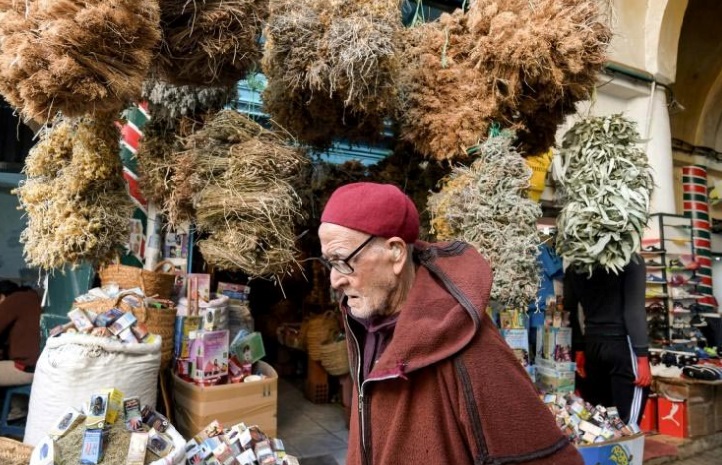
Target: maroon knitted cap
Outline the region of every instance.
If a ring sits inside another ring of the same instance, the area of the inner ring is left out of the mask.
[[[400,237],[408,244],[413,244],[419,237],[419,214],[411,199],[394,185],[363,182],[343,185],[333,193],[327,203],[321,216],[321,223],[331,223],[384,238]]]

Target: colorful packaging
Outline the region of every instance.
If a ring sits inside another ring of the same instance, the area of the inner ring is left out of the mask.
[[[74,308],[68,313],[68,317],[70,318],[74,325],[77,330],[82,333],[85,332],[90,332],[94,327],[92,322],[88,316],[85,311],[79,308]]]
[[[154,410],[150,406],[146,405],[141,409],[141,414],[144,424],[158,432],[163,433],[166,431],[170,424],[167,418],[162,415]]]
[[[86,429],[83,436],[82,450],[81,452],[80,463],[86,465],[96,465],[100,463],[103,457],[103,429]]]
[[[176,358],[190,358],[190,348],[191,344],[190,333],[199,330],[201,325],[201,317],[197,315],[192,316],[177,316],[175,322],[175,348],[174,352]]]
[[[110,331],[115,335],[119,335],[122,331],[134,324],[135,324],[137,320],[131,312],[127,312],[113,322],[109,327]]]
[[[276,465],[276,459],[268,441],[262,441],[255,444],[254,450],[258,464],[261,465]]]
[[[171,440],[165,435],[151,428],[148,435],[147,449],[157,456],[162,458],[166,456],[172,449],[173,445]]]
[[[55,457],[54,442],[51,437],[46,436],[36,445],[31,455],[29,465],[55,465]]]
[[[53,427],[49,430],[49,436],[56,440],[62,437],[85,419],[85,415],[81,412],[74,408],[68,407],[63,413],[59,419],[55,422]]]
[[[255,453],[253,449],[248,449],[241,453],[240,455],[236,456],[236,460],[238,461],[240,465],[253,465],[257,462]]]
[[[230,345],[230,353],[235,356],[242,363],[254,363],[266,356],[262,337],[259,332],[254,332],[249,334],[243,335],[243,332],[239,332]]]
[[[134,343],[138,343],[138,340],[135,336],[133,332],[131,327],[127,328],[126,328],[119,333],[118,337],[122,342],[131,344]]]
[[[107,327],[111,325],[114,321],[121,317],[124,313],[121,309],[117,308],[113,308],[97,316],[95,323],[95,326],[100,327]]]
[[[131,330],[137,341],[143,341],[147,336],[148,338],[149,333],[146,325],[142,323],[137,323],[131,327]]]
[[[91,395],[90,402],[87,410],[88,414],[85,421],[85,425],[87,430],[97,429],[102,430],[108,422],[107,416],[108,414],[108,410],[109,394],[107,392]]]
[[[139,397],[130,397],[123,400],[123,407],[126,424],[126,428],[130,431],[143,431],[143,419],[141,413],[141,406]]]
[[[111,388],[100,391],[103,393],[108,395],[107,424],[113,424],[117,418],[118,414],[123,411],[123,402],[124,396],[122,392],[114,388]]]
[[[222,331],[202,332],[198,332],[193,343],[191,359],[195,361],[195,368],[193,376],[194,380],[198,381],[202,381],[218,379],[228,374],[228,362],[229,354],[228,350],[229,342],[229,334],[227,329]]]
[[[133,432],[131,435],[128,453],[126,461],[126,465],[145,465],[145,456],[149,438],[149,434],[145,432]]]

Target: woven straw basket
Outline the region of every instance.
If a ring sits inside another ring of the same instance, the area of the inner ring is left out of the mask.
[[[87,302],[74,302],[73,307],[89,310],[97,314],[103,313],[113,308],[118,308],[125,312],[132,312],[138,321],[145,324],[149,333],[160,335],[162,339],[161,354],[161,369],[166,368],[171,362],[173,355],[174,338],[175,332],[174,328],[177,309],[172,301],[161,299],[147,299],[142,296],[132,292],[121,292],[117,297],[110,299],[99,299]],[[130,296],[132,299],[123,299]]]
[[[339,329],[338,322],[334,313],[329,311],[321,315],[316,315],[312,316],[308,319],[306,335],[306,343],[308,354],[310,359],[316,361],[320,361],[321,357],[320,347],[323,343],[331,338]]]
[[[347,344],[346,340],[339,341],[322,344],[319,349],[320,353],[320,362],[324,369],[332,376],[342,376],[350,372]]]
[[[99,272],[101,283],[104,286],[108,284],[115,283],[122,289],[141,288],[146,296],[153,296],[163,299],[170,299],[171,297],[176,277],[175,273],[167,273],[159,271],[167,264],[173,265],[168,261],[162,261],[155,267],[154,271],[145,270],[141,268],[118,264],[112,264],[102,268]]]
[[[33,449],[31,446],[22,443],[5,437],[0,437],[0,464],[5,465],[26,465],[30,463],[30,459]]]

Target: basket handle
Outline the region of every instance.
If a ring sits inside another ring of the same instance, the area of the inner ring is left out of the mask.
[[[175,269],[175,264],[170,260],[165,259],[167,260],[160,261],[153,269],[154,272],[159,272],[168,273],[164,271],[163,272],[162,267],[165,265],[171,265],[172,269]]]
[[[145,297],[141,295],[131,291],[125,291],[118,294],[114,301],[114,306],[118,306],[122,299],[127,296],[133,296],[138,298],[141,303],[141,307],[133,310],[132,312],[137,319],[140,323],[144,323],[147,318],[147,314],[145,302]]]

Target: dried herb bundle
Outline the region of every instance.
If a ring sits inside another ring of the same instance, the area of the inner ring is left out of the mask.
[[[264,105],[275,121],[304,143],[319,147],[328,147],[334,138],[342,137],[353,140],[376,138],[383,128],[383,119],[391,115],[396,105],[396,77],[399,67],[397,45],[401,28],[399,4],[397,0],[342,2],[335,0],[273,0],[266,32],[267,39],[263,61],[263,68],[269,83],[264,93]]]
[[[122,166],[119,155],[119,135],[111,120],[85,119],[78,120],[62,120],[43,133],[40,140],[32,149],[25,166],[27,180],[15,191],[28,218],[28,224],[21,236],[26,261],[30,264],[48,270],[61,267],[66,264],[75,265],[81,261],[106,263],[115,258],[127,242],[129,221],[132,207],[122,176]]]
[[[141,96],[149,103],[149,108],[154,119],[168,122],[186,116],[190,116],[200,113],[221,109],[236,96],[236,86],[222,87],[193,86],[187,85],[177,86],[160,80],[151,80],[144,83]]]
[[[163,40],[158,67],[159,76],[168,82],[178,85],[221,86],[230,86],[243,79],[247,72],[259,63],[262,53],[259,41],[263,23],[268,13],[268,0],[160,0]]]
[[[652,171],[644,151],[637,144],[639,137],[634,123],[619,114],[609,116],[588,118],[577,123],[565,134],[557,163],[556,175],[560,184],[557,190],[565,203],[557,221],[558,229],[557,250],[560,255],[579,271],[591,273],[595,267],[601,267],[609,271],[618,272],[630,261],[632,254],[639,249],[643,232],[648,220],[650,200],[654,185]]]
[[[43,123],[52,120],[58,111],[69,117],[81,116],[87,113],[107,113],[119,111],[125,104],[139,97],[142,83],[148,71],[155,48],[160,39],[159,10],[157,1],[117,0],[55,0],[51,1],[29,0],[0,0],[0,92],[24,117]]]
[[[488,260],[495,274],[490,297],[509,308],[525,308],[535,299],[538,288],[537,248],[538,240],[536,221],[541,215],[541,209],[537,203],[527,198],[525,191],[529,186],[531,171],[521,156],[512,145],[512,136],[504,132],[501,136],[491,137],[475,149],[479,157],[468,167],[461,166],[453,169],[452,173],[444,179],[440,192],[430,195],[428,204],[432,217],[432,230],[439,239],[446,240],[458,238],[467,241],[479,250]]]
[[[442,15],[440,20],[408,29],[400,81],[402,101],[399,114],[402,138],[412,143],[425,156],[441,160],[467,157],[467,148],[473,146],[485,137],[492,121],[516,130],[525,154],[541,153],[552,145],[556,129],[566,115],[575,111],[574,103],[588,97],[595,83],[596,74],[604,63],[611,35],[608,27],[603,21],[601,8],[595,0],[478,0],[472,3],[468,11]]]
[[[176,201],[189,193],[197,227],[200,231],[209,233],[209,237],[198,244],[206,262],[224,269],[241,270],[251,276],[279,275],[288,272],[295,261],[295,221],[301,217],[300,200],[291,185],[292,178],[297,175],[306,160],[298,151],[288,146],[281,137],[233,110],[223,110],[206,122],[203,128],[183,139],[183,151],[175,156],[176,173],[188,172],[187,191],[171,201]],[[187,164],[190,169],[178,168],[178,164]]]

